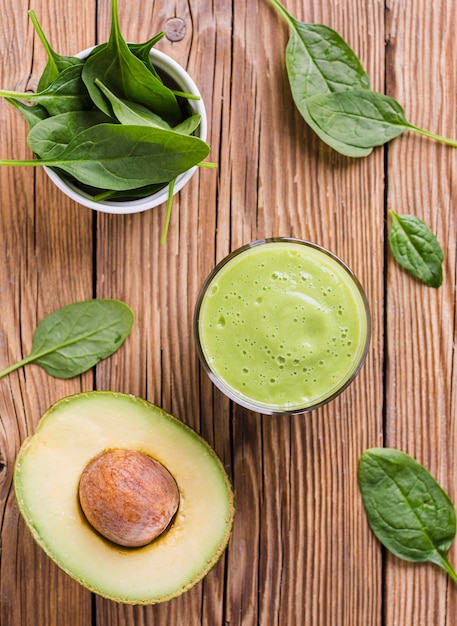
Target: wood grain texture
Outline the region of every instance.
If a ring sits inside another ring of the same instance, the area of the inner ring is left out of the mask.
[[[406,451],[426,466],[446,489],[453,501],[457,502],[455,474],[456,452],[455,354],[456,334],[456,261],[457,207],[455,198],[457,166],[455,150],[410,134],[388,148],[388,207],[400,213],[412,213],[422,218],[435,232],[445,251],[444,284],[439,290],[428,289],[411,280],[388,259],[387,307],[386,444]],[[456,115],[455,102],[456,86],[455,63],[457,52],[454,3],[445,1],[433,6],[419,1],[413,8],[406,2],[389,3],[387,26],[389,41],[387,49],[387,91],[404,104],[407,117],[415,125],[449,137],[456,137]],[[388,557],[386,565],[386,624],[433,625],[455,624],[456,589],[438,568],[410,565]],[[450,554],[454,562],[457,555],[454,546]]]
[[[76,300],[92,297],[92,216],[81,210],[57,192],[43,172],[23,169],[0,168],[0,276],[2,311],[0,343],[2,368],[14,363],[29,353],[34,329],[40,320],[55,309]],[[1,503],[2,539],[0,623],[5,626],[24,624],[62,624],[62,614],[68,626],[91,622],[91,596],[54,565],[36,545],[18,514],[11,483],[14,460],[20,443],[33,432],[40,416],[51,404],[64,395],[91,388],[93,374],[69,382],[50,379],[38,366],[31,365],[1,381],[0,404],[2,475],[2,496]],[[2,28],[0,81],[3,87],[22,91],[35,88],[44,58],[37,45],[27,16],[28,4],[24,2],[2,2]],[[0,104],[2,158],[30,158],[26,142],[26,125],[19,113],[3,100]],[[43,2],[34,7],[55,48],[63,51],[68,42],[80,49],[86,45],[77,29],[67,41],[64,26],[53,12],[47,13],[48,4]],[[84,10],[89,6],[82,2],[79,8],[66,8],[66,17],[74,23],[81,17],[90,21]]]
[[[357,487],[357,463],[364,448],[384,444],[406,450],[431,470],[457,503],[455,472],[456,440],[456,151],[409,133],[360,161],[339,156],[317,139],[293,106],[284,65],[288,28],[267,0],[230,2],[118,0],[121,29],[127,41],[145,41],[178,16],[186,29],[182,41],[161,40],[157,46],[186,68],[199,87],[207,108],[211,157],[218,170],[200,169],[175,199],[166,246],[159,245],[166,207],[127,216],[108,215],[80,207],[56,190],[41,170],[0,168],[0,364],[5,366],[27,354],[37,321],[59,306],[91,296],[120,298],[135,311],[135,325],[124,347],[91,372],[71,381],[56,381],[33,365],[0,380],[0,505],[1,509],[0,624],[7,626],[290,626],[457,626],[457,590],[437,567],[408,564],[383,553],[368,527]],[[35,544],[18,514],[12,487],[13,464],[20,443],[33,432],[40,415],[59,397],[89,388],[118,390],[145,397],[189,424],[213,445],[233,479],[238,513],[228,550],[206,579],[179,598],[163,605],[138,607],[120,605],[89,594],[51,563]],[[373,317],[372,339],[367,361],[354,383],[337,400],[305,416],[264,417],[233,405],[215,389],[199,365],[193,342],[193,311],[200,286],[209,272],[229,251],[252,240],[276,236],[302,237],[330,248],[352,267],[366,290]],[[415,1],[343,0],[287,0],[287,9],[300,20],[327,24],[340,32],[361,58],[375,88],[400,100],[411,123],[448,136],[457,136],[455,63],[457,45],[454,0]],[[386,242],[389,209],[419,215],[436,232],[446,254],[444,284],[438,291],[424,287],[395,265]],[[33,7],[54,48],[68,55],[107,39],[110,21],[110,0],[37,1]],[[46,59],[27,17],[28,2],[0,0],[0,86],[19,90],[34,89]],[[0,100],[1,158],[28,157],[25,123],[14,109]],[[457,549],[453,546],[450,560],[457,564]]]

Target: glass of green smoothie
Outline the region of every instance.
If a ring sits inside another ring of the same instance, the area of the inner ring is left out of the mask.
[[[204,282],[195,307],[194,328],[197,351],[204,368],[215,385],[231,399],[246,408],[264,414],[300,414],[314,409],[334,399],[354,380],[364,361],[368,348],[371,329],[370,312],[366,296],[358,280],[345,263],[329,251],[316,244],[301,239],[276,238],[256,241],[237,249],[219,263]]]

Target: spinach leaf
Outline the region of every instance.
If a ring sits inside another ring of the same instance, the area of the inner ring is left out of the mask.
[[[8,102],[22,113],[26,120],[30,129],[34,127],[37,123],[49,117],[47,110],[40,104],[32,105],[28,105],[14,98],[4,98]]]
[[[338,141],[332,137],[314,121],[308,110],[308,99],[317,95],[356,89],[370,89],[369,79],[358,58],[349,46],[337,32],[327,26],[318,24],[305,24],[295,19],[278,0],[270,0],[289,25],[291,34],[286,50],[286,67],[293,100],[298,110],[306,122],[323,141],[345,156],[364,157],[371,153],[372,149],[347,145],[347,141]]]
[[[325,25],[303,23],[293,17],[278,0],[270,0],[289,25],[291,32],[291,36],[286,51],[286,65],[294,101],[299,109],[304,101],[309,97],[319,94],[357,88],[370,89],[369,79],[358,58],[353,51],[338,33]]]
[[[337,139],[329,133],[330,129],[324,129],[315,122],[308,109],[308,103],[310,102],[311,98],[303,105],[301,113],[305,121],[321,140],[337,152],[345,156],[358,158],[368,156],[373,150],[372,146],[365,148],[341,141]]]
[[[389,234],[389,244],[395,259],[404,268],[427,285],[436,288],[441,287],[443,279],[442,266],[445,254],[435,236],[421,219],[412,215],[399,215],[390,209],[392,222]]]
[[[457,142],[428,132],[414,126],[407,121],[403,108],[395,99],[374,91],[353,89],[349,91],[319,95],[309,98],[307,102],[308,111],[315,124],[321,129],[325,131],[329,137],[339,142],[346,142],[352,146],[364,148],[372,148],[384,144],[408,130],[414,131],[453,146],[457,146]]]
[[[161,79],[156,69],[151,61],[150,52],[153,46],[164,37],[165,33],[162,31],[147,41],[143,43],[129,43],[127,44],[131,52],[144,63],[145,67],[158,79],[161,81]]]
[[[81,132],[98,124],[107,123],[111,119],[100,111],[95,110],[93,111],[73,111],[50,117],[38,123],[30,130],[27,140],[30,147],[34,153],[43,159],[57,159],[61,155],[71,142],[75,136],[80,134]]]
[[[95,83],[105,96],[111,105],[114,116],[120,123],[125,124],[152,126],[158,128],[171,129],[170,125],[158,115],[138,103],[119,98],[96,77]]]
[[[441,567],[457,582],[457,576],[448,559],[448,552],[456,533],[456,516],[453,504],[448,496],[428,471],[420,464],[408,455],[398,450],[383,448],[372,448],[364,452],[359,460],[358,477],[359,487],[369,523],[376,536],[385,547],[399,558],[416,562],[431,562]]]
[[[87,91],[82,81],[81,76],[83,65],[74,65],[62,70],[54,82],[47,87],[44,91],[36,93],[7,91],[8,90],[0,90],[0,96],[7,98],[12,98],[41,104],[47,111],[50,116],[56,115],[70,111],[89,109],[92,105]]]
[[[118,16],[117,0],[112,0],[112,17],[109,41],[95,50],[84,63],[82,77],[94,103],[104,112],[109,115],[110,111],[107,102],[95,83],[96,77],[119,97],[136,102],[154,111],[173,126],[182,120],[181,111],[175,96],[171,90],[167,87],[145,67],[144,63],[132,53],[120,32]]]
[[[194,114],[190,116],[184,120],[179,124],[171,129],[176,132],[189,135],[193,133],[197,129],[200,124],[201,120],[201,115]]]
[[[403,109],[394,99],[376,92],[367,90],[352,90],[350,91],[318,95],[308,99],[307,105],[309,113],[315,124],[325,131],[330,138],[335,139],[339,142],[362,148],[372,148],[383,144],[398,136],[411,127],[406,120]]]
[[[191,115],[173,128],[159,116],[143,106],[133,102],[119,98],[98,79],[96,79],[95,83],[105,95],[111,104],[114,116],[121,124],[140,125],[149,126],[166,129],[189,135],[196,130],[200,123],[201,119],[201,115]]]
[[[128,47],[133,54],[142,61],[147,69],[161,82],[164,82],[151,60],[150,53],[153,46],[164,37],[165,33],[164,32],[160,32],[145,43],[141,43],[137,44],[133,43],[127,43]],[[199,96],[189,93],[182,92],[171,88],[172,93],[177,97],[181,97],[187,99],[199,99]]]
[[[131,309],[124,303],[117,300],[101,299],[93,299],[68,305],[47,316],[38,324],[33,337],[31,352],[28,356],[15,364],[0,372],[0,378],[27,364],[34,363],[42,367],[49,374],[57,378],[69,378],[78,376],[118,350],[130,333],[134,319]]]
[[[121,190],[132,189],[156,183],[168,182],[202,161],[209,154],[209,146],[197,137],[185,135],[166,130],[142,126],[128,126],[116,124],[98,124],[83,131],[74,138],[56,159],[0,160],[0,165],[24,165],[57,167],[84,184],[107,190]]]
[[[35,11],[31,10],[28,13],[35,29],[44,47],[48,57],[47,64],[41,76],[37,86],[37,91],[39,92],[44,90],[54,82],[62,71],[68,67],[74,65],[83,64],[82,60],[76,57],[70,56],[64,56],[57,53],[50,45],[39,23]]]

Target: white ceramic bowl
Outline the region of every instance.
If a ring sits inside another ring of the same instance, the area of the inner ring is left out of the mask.
[[[62,192],[75,201],[82,205],[100,212],[119,214],[127,214],[145,211],[166,202],[168,198],[169,189],[168,185],[156,193],[144,198],[132,200],[105,201],[95,202],[90,195],[86,193],[48,167],[44,167],[47,174],[52,181]],[[152,49],[150,53],[151,59],[155,67],[170,77],[172,81],[176,83],[181,91],[198,96],[198,100],[187,100],[192,113],[201,115],[201,122],[194,134],[206,142],[207,132],[207,117],[205,107],[198,88],[187,72],[173,59],[159,50]],[[174,188],[174,194],[178,193],[190,179],[197,169],[196,165],[177,177]],[[90,47],[74,56],[81,58],[86,58],[94,48]]]

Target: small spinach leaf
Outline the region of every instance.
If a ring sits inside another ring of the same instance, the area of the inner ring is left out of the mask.
[[[440,287],[443,281],[442,266],[444,255],[443,251],[435,236],[421,219],[412,215],[399,215],[391,210],[392,223],[389,233],[389,244],[395,259],[404,268],[427,285],[436,288]]]
[[[107,98],[111,105],[115,117],[120,123],[125,124],[151,126],[158,128],[171,129],[170,125],[158,115],[148,109],[144,106],[134,102],[119,98],[96,77],[95,83]]]
[[[143,62],[146,67],[157,79],[162,80],[159,75],[151,60],[150,56],[150,52],[153,46],[164,37],[165,33],[162,31],[147,41],[143,43],[129,43],[127,44],[132,53]]]
[[[12,98],[41,104],[48,112],[50,116],[56,115],[70,111],[79,110],[83,110],[91,108],[91,102],[87,91],[81,79],[82,65],[74,65],[62,70],[54,82],[47,87],[44,91],[36,93],[7,91],[8,90],[0,90],[0,96],[7,98]]]
[[[184,120],[179,124],[172,129],[173,131],[178,133],[190,135],[197,129],[200,124],[201,120],[201,115],[196,114],[192,115]]]
[[[57,378],[72,378],[83,373],[118,350],[130,333],[134,319],[131,309],[124,303],[117,300],[101,299],[94,299],[70,304],[50,314],[39,323],[34,333],[31,352],[26,358],[0,372],[0,378],[27,364],[34,363],[42,367],[49,374]]]
[[[189,135],[199,126],[201,119],[201,115],[192,115],[173,128],[164,120],[159,116],[143,106],[133,102],[119,98],[98,79],[94,81],[108,99],[112,107],[113,113],[116,118],[121,124],[140,125],[166,129]]]
[[[48,58],[47,64],[39,80],[37,87],[37,91],[40,92],[44,90],[55,81],[61,72],[68,67],[74,65],[83,64],[82,60],[76,57],[64,56],[57,53],[50,45],[39,23],[36,15],[34,11],[30,9],[29,14],[30,18],[47,54]]]
[[[370,526],[378,539],[386,548],[398,557],[409,561],[420,562],[431,562],[441,567],[457,582],[457,576],[448,559],[448,552],[456,533],[456,516],[454,507],[449,497],[429,472],[413,458],[401,451],[387,448],[372,448],[364,452],[360,458],[358,472],[358,481],[362,499]]]
[[[40,104],[32,105],[28,105],[14,98],[4,98],[8,102],[22,113],[26,120],[30,129],[34,127],[37,123],[49,117],[47,110]]]

